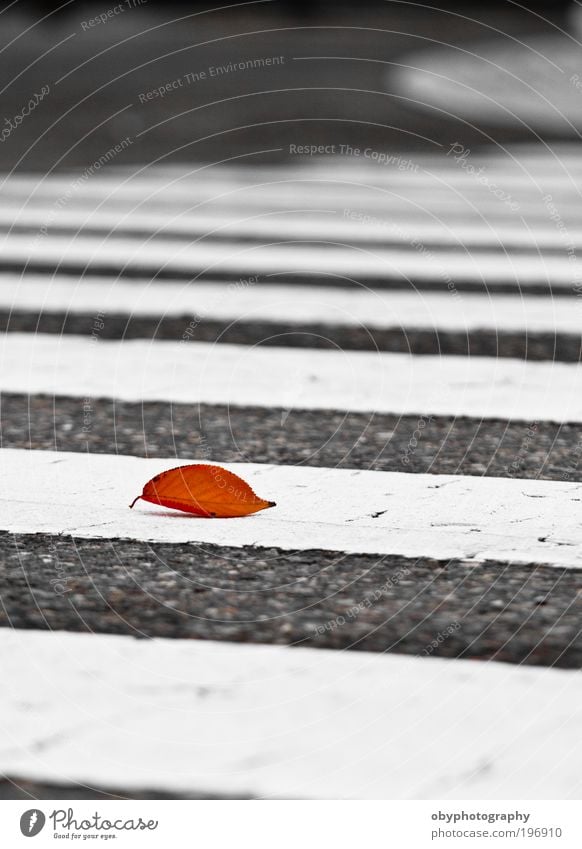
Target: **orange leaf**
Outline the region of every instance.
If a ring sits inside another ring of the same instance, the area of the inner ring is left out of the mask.
[[[245,516],[276,505],[275,502],[266,501],[257,497],[249,485],[238,476],[218,466],[206,464],[195,464],[178,467],[162,473],[156,476],[145,485],[142,494],[133,501],[130,508],[140,499],[203,517],[227,518]]]

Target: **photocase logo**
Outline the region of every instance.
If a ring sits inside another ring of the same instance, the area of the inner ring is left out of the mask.
[[[32,837],[38,835],[45,825],[46,819],[44,813],[38,809],[31,809],[22,814],[20,821],[20,828],[23,835],[28,837]]]

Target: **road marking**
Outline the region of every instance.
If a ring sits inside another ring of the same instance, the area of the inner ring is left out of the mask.
[[[232,237],[280,237],[283,242],[295,237],[314,239],[329,237],[335,242],[344,240],[410,243],[413,239],[436,248],[451,245],[461,248],[466,244],[501,249],[505,246],[530,249],[548,246],[565,250],[569,244],[579,246],[580,236],[577,230],[581,217],[577,196],[566,200],[551,198],[561,217],[567,214],[567,232],[552,219],[547,205],[534,205],[528,210],[527,221],[506,208],[493,208],[480,200],[478,206],[469,202],[443,206],[425,199],[420,203],[404,196],[368,197],[346,195],[343,204],[329,198],[324,205],[314,206],[312,196],[291,199],[284,205],[277,205],[276,199],[245,197],[226,195],[193,203],[190,197],[166,199],[159,192],[149,196],[115,194],[102,199],[73,195],[64,206],[56,202],[51,194],[26,197],[4,195],[0,221],[7,227],[20,224],[39,230],[35,235],[43,237],[54,227],[69,226],[76,231],[85,227],[155,229],[193,235],[198,231],[215,235],[231,233]]]
[[[2,449],[0,455],[2,482],[0,529],[14,533],[46,533],[108,539],[122,538],[173,543],[196,542],[230,546],[275,546],[286,550],[313,549],[368,554],[388,554],[446,560],[457,558],[477,564],[489,561],[582,568],[582,525],[580,521],[582,484],[502,478],[361,471],[253,464],[222,464],[248,481],[259,496],[275,501],[278,507],[244,519],[204,520],[141,502],[131,511],[128,507],[147,481],[160,472],[191,461],[177,459],[156,459],[100,454]]]
[[[572,82],[580,78],[572,73],[579,70],[579,44],[575,37],[563,31],[525,36],[525,41],[509,44],[502,39],[488,39],[481,43],[476,51],[460,50],[456,47],[411,51],[407,56],[406,65],[387,68],[386,82],[390,92],[397,91],[403,99],[418,108],[428,109],[430,115],[443,113],[449,115],[452,106],[456,118],[470,122],[476,121],[482,126],[527,128],[547,136],[574,135],[581,125],[579,103],[580,92]]]
[[[106,397],[129,401],[163,401],[272,407],[281,407],[288,412],[294,409],[322,409],[403,414],[425,414],[582,423],[582,370],[578,364],[528,361],[505,358],[415,355],[356,351],[332,351],[146,340],[98,341],[98,328],[93,337],[16,333],[0,334],[0,391],[24,394],[44,394],[95,398]],[[188,340],[188,320],[184,321],[184,340]]]
[[[14,534],[0,532],[0,623],[2,627],[56,629],[146,637],[205,639],[323,648],[404,653],[408,655],[483,660],[582,670],[582,641],[578,600],[582,594],[582,570],[488,562],[475,567],[474,563],[314,550],[219,546],[195,543],[172,544],[126,539],[108,540],[44,534]]]
[[[260,274],[308,274],[356,278],[360,276],[379,279],[420,280],[442,286],[443,282],[456,280],[483,284],[512,283],[525,289],[532,285],[546,284],[574,291],[573,268],[568,255],[553,254],[549,255],[493,253],[476,249],[466,253],[452,250],[439,252],[438,257],[430,251],[399,247],[392,250],[318,244],[248,245],[237,243],[202,242],[183,245],[163,238],[152,240],[93,238],[83,234],[70,238],[56,235],[44,240],[37,235],[12,234],[2,242],[2,265],[35,268],[39,265],[53,267],[58,270],[79,268],[89,272],[98,268],[111,273],[143,271],[143,276],[154,275],[160,270],[182,275],[203,274],[212,280],[213,273],[249,276]]]
[[[312,324],[382,328],[427,329],[449,331],[521,331],[528,333],[573,334],[580,337],[582,307],[568,299],[530,295],[526,297],[511,295],[494,297],[477,293],[464,293],[459,299],[445,293],[357,290],[320,286],[255,285],[252,278],[237,285],[214,283],[158,283],[147,280],[130,282],[87,277],[79,281],[60,277],[7,275],[0,290],[0,310],[95,315],[121,315],[157,318],[194,316],[212,320],[285,322],[291,325]]]
[[[89,197],[104,197],[115,191],[141,192],[143,196],[161,187],[176,195],[198,189],[205,191],[217,187],[222,192],[259,187],[268,190],[275,186],[292,187],[296,192],[307,191],[304,184],[315,181],[328,185],[330,191],[352,185],[356,188],[375,187],[412,190],[460,188],[484,194],[491,193],[483,177],[503,179],[503,187],[518,188],[534,196],[540,184],[562,194],[572,194],[580,183],[581,171],[578,152],[561,144],[554,146],[551,152],[535,150],[535,146],[511,145],[503,155],[491,155],[485,150],[469,150],[463,159],[464,149],[450,144],[440,155],[432,157],[421,154],[392,154],[392,160],[396,166],[386,163],[375,163],[362,150],[360,155],[324,155],[298,158],[296,164],[246,166],[208,164],[135,166],[112,168],[101,174],[98,181],[85,180],[81,171],[49,175],[40,180],[34,174],[0,174],[4,179],[3,192],[14,195],[43,194],[65,192],[73,186],[76,193]]]
[[[0,630],[3,718],[0,734],[0,772],[32,780],[112,786],[135,789],[251,795],[261,797],[338,798],[578,798],[582,776],[579,727],[582,720],[582,678],[570,672],[467,662],[280,647],[165,639],[137,640],[125,636]]]

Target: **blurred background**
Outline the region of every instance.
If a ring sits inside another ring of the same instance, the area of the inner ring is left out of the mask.
[[[0,67],[3,126],[45,87],[50,89],[15,133],[5,134],[0,149],[0,169],[32,171],[86,166],[127,136],[133,140],[116,158],[116,163],[245,160],[279,162],[295,158],[289,145],[368,145],[377,149],[434,153],[455,141],[469,147],[548,140],[577,141],[582,117],[582,88],[575,77],[580,73],[580,5],[566,2],[403,2],[285,2],[278,0],[238,3],[169,3],[152,0],[108,0],[99,4],[79,1],[35,3],[5,2],[2,13]]]

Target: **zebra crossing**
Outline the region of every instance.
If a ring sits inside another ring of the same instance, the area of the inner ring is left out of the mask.
[[[7,392],[25,391],[30,394],[64,394],[70,397],[107,397],[114,389],[114,397],[127,401],[217,404],[282,408],[286,416],[293,408],[405,414],[435,414],[493,418],[582,422],[582,374],[574,363],[543,363],[479,357],[415,356],[369,352],[346,352],[197,343],[193,348],[179,342],[136,340],[95,344],[88,338],[38,334],[32,341],[27,334],[8,334],[1,344],[7,367],[0,380],[0,387]],[[370,410],[370,397],[375,397],[374,410]]]
[[[0,669],[3,678],[0,771],[12,781],[51,789],[83,787],[119,794],[157,793],[182,798],[577,798],[582,780],[579,757],[582,569],[582,403],[580,359],[582,305],[576,272],[581,176],[577,152],[567,147],[556,153],[526,149],[482,156],[486,173],[520,205],[514,213],[446,155],[418,158],[418,170],[402,171],[342,160],[275,166],[115,169],[83,182],[74,174],[5,177],[0,225],[0,477]],[[161,471],[192,461],[220,463],[240,475],[278,508],[243,519],[204,521],[144,504],[126,509],[146,481]]]

